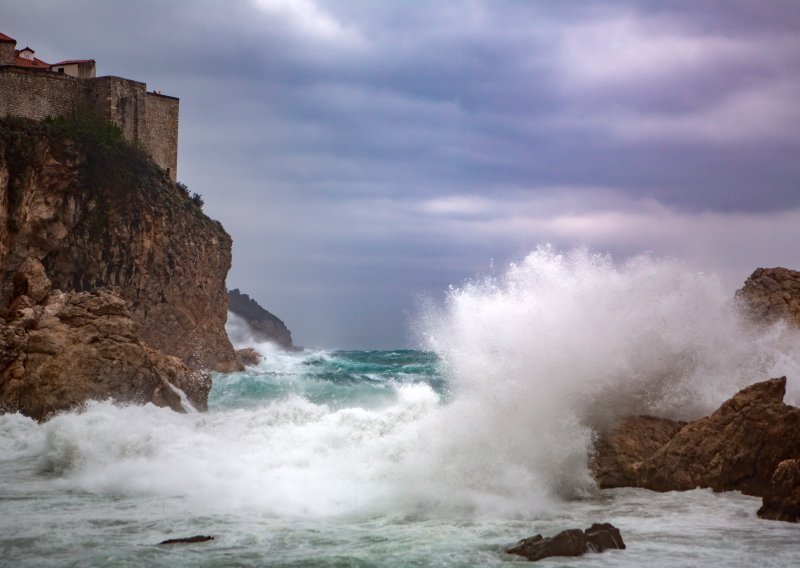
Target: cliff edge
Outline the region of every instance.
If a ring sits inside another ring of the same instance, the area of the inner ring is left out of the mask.
[[[292,340],[291,333],[282,320],[262,307],[247,294],[242,293],[237,289],[228,291],[228,310],[245,320],[249,327],[254,340],[258,342],[268,342],[273,343],[286,350],[295,350]]]
[[[0,305],[7,306],[13,295],[12,277],[28,258],[41,262],[54,289],[69,292],[88,292],[108,286],[125,301],[125,306],[138,330],[138,338],[149,346],[180,359],[190,368],[230,372],[237,367],[234,351],[224,329],[227,313],[226,276],[231,264],[231,239],[220,224],[203,214],[199,197],[191,198],[185,188],[175,184],[141,150],[122,140],[121,130],[89,114],[70,121],[58,119],[44,122],[7,118],[0,121]]]

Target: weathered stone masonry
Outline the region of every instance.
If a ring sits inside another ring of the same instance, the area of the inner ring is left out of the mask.
[[[168,172],[172,180],[177,180],[177,156],[179,99],[154,93],[147,92],[145,83],[112,76],[82,79],[59,73],[11,66],[0,66],[0,116],[19,116],[39,120],[49,117],[70,116],[84,105],[98,110],[113,123],[120,127],[126,139],[140,143],[158,165]]]

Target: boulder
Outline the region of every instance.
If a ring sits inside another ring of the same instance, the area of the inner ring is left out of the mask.
[[[784,404],[783,400],[787,378],[782,377],[757,383],[740,391],[709,416],[689,423],[682,428],[661,448],[645,461],[640,469],[642,486],[659,491],[686,490],[701,487],[720,491],[737,490],[749,495],[764,496],[770,489],[773,472],[782,460],[800,455],[800,409]]]
[[[619,530],[609,523],[598,524],[596,523],[584,531],[577,529],[564,530],[553,537],[544,537],[537,535],[520,541],[515,545],[507,549],[506,553],[522,556],[531,561],[535,561],[554,556],[571,557],[577,557],[589,552],[598,553],[608,549],[626,549]]]
[[[789,459],[780,462],[772,475],[770,488],[763,498],[762,506],[757,513],[760,518],[771,520],[777,520],[797,523],[800,518],[800,459]]]
[[[125,300],[108,288],[90,292],[66,292],[51,290],[38,303],[24,294],[14,298],[4,320],[0,320],[0,411],[20,412],[41,422],[57,412],[79,408],[90,400],[112,400],[123,403],[151,403],[185,412],[188,405],[204,410],[211,383],[209,374],[191,370],[176,357],[163,354],[140,341],[137,334],[137,326],[127,308]],[[35,273],[39,274],[39,268],[31,261]]]
[[[778,320],[785,320],[795,325],[800,325],[800,272],[779,267],[774,268],[757,268],[745,282],[744,286],[736,292],[736,298],[745,313],[754,321],[758,323],[772,323]]]
[[[757,383],[740,391],[709,416],[683,425],[646,417],[625,418],[609,436],[600,437],[593,460],[593,470],[600,487],[632,486],[661,491],[686,490],[697,488],[710,488],[716,491],[737,490],[749,495],[764,496],[771,491],[773,474],[780,462],[800,455],[800,410],[783,402],[787,378],[781,377]]]
[[[673,436],[687,423],[649,416],[631,416],[622,419],[612,430],[599,436],[595,446],[595,453],[591,462],[591,466],[595,480],[600,488],[609,488],[638,486],[641,482],[641,465],[674,437]]]
[[[244,367],[257,366],[262,360],[262,355],[252,348],[244,348],[236,351],[237,362]]]

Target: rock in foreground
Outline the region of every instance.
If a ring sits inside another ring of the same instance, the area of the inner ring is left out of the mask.
[[[123,299],[111,290],[101,289],[90,292],[63,292],[51,289],[39,261],[28,260],[24,264],[25,269],[14,276],[15,290],[25,293],[15,296],[0,323],[0,411],[20,412],[37,420],[45,420],[54,413],[79,408],[90,400],[113,400],[117,402],[142,404],[150,402],[179,411],[185,411],[178,388],[184,392],[189,403],[197,409],[205,409],[211,382],[208,374],[192,371],[176,357],[165,355],[141,342],[137,335],[137,327]]]
[[[777,520],[797,523],[800,518],[800,459],[789,459],[779,463],[772,476],[770,489],[764,497],[762,506],[757,513],[760,518],[771,520]]]
[[[577,557],[589,552],[599,553],[609,549],[626,549],[619,530],[609,523],[598,524],[596,523],[584,531],[577,529],[564,530],[553,537],[544,537],[537,535],[520,541],[515,545],[506,550],[507,553],[522,556],[531,561],[535,561],[554,556],[571,557]]]

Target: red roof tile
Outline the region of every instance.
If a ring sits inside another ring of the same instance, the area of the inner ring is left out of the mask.
[[[2,33],[0,33],[0,42],[11,42],[16,43],[16,40]]]
[[[50,65],[43,61],[35,57],[32,61],[21,57],[16,57],[14,65],[20,67],[36,68],[49,69]]]

